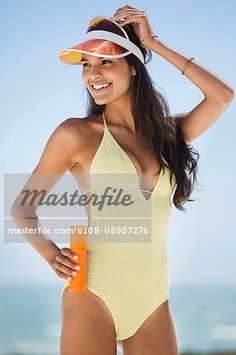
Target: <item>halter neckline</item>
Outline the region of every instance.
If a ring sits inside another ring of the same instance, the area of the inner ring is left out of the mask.
[[[103,122],[106,129],[107,127],[107,126],[105,118],[104,112],[102,112]]]
[[[138,175],[139,175],[133,162],[129,156],[116,140],[111,133],[108,127],[107,126],[105,116],[103,111],[102,113],[103,121],[105,130],[111,138],[116,145],[118,149],[122,152],[129,164],[135,175],[138,177]],[[144,200],[148,202],[148,201],[152,200],[153,196],[154,196],[157,189],[158,189],[161,182],[162,177],[164,174],[164,168],[161,168],[161,170],[157,176],[158,176],[158,179],[155,184],[152,190],[150,191],[151,190],[140,189],[140,191],[144,191],[149,193],[150,195],[149,199],[146,199],[144,196]]]

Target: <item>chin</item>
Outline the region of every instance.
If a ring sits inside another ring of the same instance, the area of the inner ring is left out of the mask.
[[[103,105],[107,103],[107,100],[101,99],[95,99],[94,97],[94,102],[98,105]]]
[[[110,100],[103,98],[94,98],[95,103],[99,105],[103,105],[113,101],[115,100],[111,100],[110,98]]]

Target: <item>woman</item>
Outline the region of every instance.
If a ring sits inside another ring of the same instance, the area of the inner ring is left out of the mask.
[[[89,96],[89,104],[86,118],[80,119],[70,118],[59,125],[50,138],[34,173],[59,173],[64,174],[69,170],[72,174],[106,172],[106,168],[114,172],[131,172],[138,175],[148,173],[151,177],[148,185],[140,183],[140,191],[144,191],[142,203],[151,201],[158,223],[154,225],[154,231],[152,243],[125,246],[121,244],[91,244],[89,248],[88,269],[88,290],[84,293],[70,293],[66,283],[62,293],[62,318],[61,355],[90,354],[115,355],[117,343],[122,345],[125,355],[170,355],[179,354],[174,327],[169,308],[168,297],[168,274],[165,245],[171,197],[176,208],[184,211],[183,204],[188,201],[196,179],[198,153],[192,150],[190,143],[206,131],[224,111],[232,100],[234,93],[230,86],[191,58],[187,57],[168,47],[154,34],[145,11],[127,5],[118,9],[110,20],[95,18],[90,24],[84,42],[60,53],[60,58],[66,63],[83,65],[82,74]],[[156,90],[145,67],[147,54],[151,60],[151,52],[163,57],[190,79],[204,93],[204,99],[190,112],[170,117],[167,104],[161,94]],[[53,242],[49,244],[33,245],[46,260],[60,278],[70,280],[76,270],[76,264],[71,262],[74,255],[70,248],[58,248]]]

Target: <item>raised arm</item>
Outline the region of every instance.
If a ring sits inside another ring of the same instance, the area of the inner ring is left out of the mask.
[[[174,116],[179,124],[186,143],[188,144],[201,135],[216,122],[217,118],[223,113],[231,102],[234,96],[234,92],[231,86],[208,69],[199,64],[196,60],[192,60],[186,67],[184,75],[194,83],[202,92],[204,96],[203,100],[189,112],[188,112]],[[144,42],[146,47],[158,54],[172,64],[182,72],[189,58],[186,56],[169,47],[158,39],[148,39]]]
[[[175,118],[181,128],[183,136],[187,144],[188,144],[206,131],[210,126],[214,124],[217,119],[225,110],[232,100],[234,95],[234,92],[231,86],[208,69],[199,64],[196,60],[191,61],[186,67],[187,62],[190,58],[168,46],[158,38],[154,37],[155,33],[152,28],[146,11],[141,10],[128,5],[125,5],[117,10],[111,18],[114,22],[118,19],[125,19],[117,25],[121,27],[127,24],[131,24],[135,33],[144,47],[145,47],[159,55],[173,65],[182,72],[186,68],[184,72],[185,76],[189,79],[202,91],[204,98],[200,103],[189,112],[180,115],[176,115]]]

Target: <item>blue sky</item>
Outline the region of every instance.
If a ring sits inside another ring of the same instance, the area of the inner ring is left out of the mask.
[[[0,5],[1,39],[1,64],[0,68],[1,82],[1,152],[5,153],[1,166],[2,182],[4,173],[31,173],[37,164],[48,138],[56,127],[68,117],[85,117],[86,92],[81,79],[81,67],[64,65],[58,58],[59,51],[80,42],[83,37],[90,19],[97,15],[111,16],[116,9],[126,4],[119,1],[63,1],[55,0],[31,1],[1,0]],[[196,201],[185,204],[187,212],[181,212],[173,207],[168,233],[168,251],[170,278],[172,282],[187,283],[236,283],[235,268],[236,230],[234,221],[235,217],[235,187],[236,175],[234,147],[236,126],[235,119],[235,99],[229,107],[209,130],[191,144],[200,154],[198,178],[199,188],[191,195]],[[151,24],[155,32],[165,44],[189,57],[195,56],[196,61],[236,88],[236,63],[235,43],[236,25],[234,19],[236,4],[235,0],[219,1],[133,1],[128,4],[142,10],[146,10]],[[191,110],[204,98],[202,92],[177,69],[158,55],[153,52],[153,60],[147,67],[151,76],[158,87],[167,97],[172,115]],[[0,279],[5,282],[10,282],[13,274],[22,282],[33,281],[58,282],[58,278],[34,249],[28,244],[8,244],[1,242],[0,253],[1,262]],[[3,242],[3,220],[1,226]],[[1,208],[3,216],[3,198]]]

